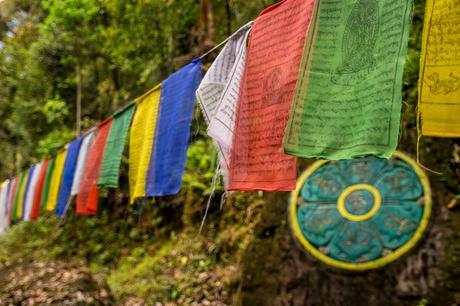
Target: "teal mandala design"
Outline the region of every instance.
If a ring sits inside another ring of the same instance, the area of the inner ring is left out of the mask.
[[[366,269],[381,266],[397,258],[410,249],[420,237],[426,226],[431,211],[431,194],[426,177],[413,161],[401,152],[389,160],[371,157],[361,159],[327,162],[323,161],[313,165],[302,177],[299,182],[291,203],[291,216],[295,234],[306,248],[316,257],[330,264],[351,269]]]

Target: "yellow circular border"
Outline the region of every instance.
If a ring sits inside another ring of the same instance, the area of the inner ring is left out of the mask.
[[[379,209],[381,205],[382,198],[380,193],[374,186],[366,184],[358,184],[347,187],[341,194],[337,202],[337,207],[340,214],[345,218],[351,221],[360,222],[368,219],[375,215]],[[372,209],[368,212],[362,215],[353,215],[346,209],[345,204],[345,200],[349,194],[355,191],[360,191],[358,190],[362,190],[369,191],[373,195],[374,201]]]
[[[348,270],[361,271],[378,268],[383,266],[397,259],[414,247],[421,238],[427,226],[431,214],[432,200],[431,190],[428,178],[424,172],[413,159],[401,152],[397,151],[392,157],[401,159],[411,166],[419,178],[424,190],[424,212],[419,226],[411,239],[406,244],[385,256],[376,260],[363,263],[349,263],[338,261],[327,256],[322,253],[315,247],[306,240],[301,231],[297,218],[297,202],[301,188],[306,180],[310,176],[318,169],[331,161],[322,160],[315,163],[304,172],[298,180],[296,190],[292,192],[290,204],[290,213],[291,225],[295,236],[310,254],[321,261],[331,266]]]

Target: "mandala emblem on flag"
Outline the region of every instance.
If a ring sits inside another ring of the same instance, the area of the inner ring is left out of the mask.
[[[352,160],[334,161],[320,161],[315,163],[302,175],[292,196],[290,207],[291,226],[296,237],[311,255],[329,265],[350,270],[365,270],[380,267],[398,258],[411,249],[421,237],[427,225],[431,211],[431,191],[427,177],[414,161],[402,153],[398,152],[389,160],[372,157]]]

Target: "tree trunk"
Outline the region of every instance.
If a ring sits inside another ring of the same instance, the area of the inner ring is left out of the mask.
[[[77,136],[81,136],[81,110],[82,90],[82,82],[81,69],[81,65],[79,61],[77,64],[76,71],[77,77],[76,98],[76,132]]]

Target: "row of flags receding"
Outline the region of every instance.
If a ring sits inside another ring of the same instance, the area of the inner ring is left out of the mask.
[[[77,215],[94,215],[97,211],[100,188],[118,188],[120,166],[126,142],[129,136],[129,187],[131,204],[138,198],[171,195],[179,191],[185,166],[195,100],[197,99],[208,125],[207,132],[217,146],[220,169],[226,190],[294,190],[296,181],[296,156],[331,159],[349,159],[371,155],[388,158],[396,149],[400,123],[402,79],[409,34],[412,0],[352,0],[342,1],[304,0],[285,0],[264,10],[254,21],[245,25],[232,35],[203,78],[201,59],[194,60],[92,130],[86,135],[73,141],[51,158],[33,166],[0,186],[0,232],[12,219],[36,220],[41,210],[45,209],[63,217],[75,195]],[[460,137],[460,124],[457,117],[460,112],[460,47],[455,43],[459,38],[460,5],[450,0],[428,0],[423,34],[419,88],[419,100],[422,135]]]

